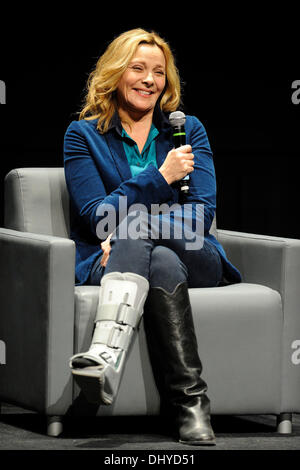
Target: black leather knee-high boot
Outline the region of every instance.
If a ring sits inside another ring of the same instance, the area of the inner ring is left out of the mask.
[[[169,293],[161,288],[150,288],[144,309],[144,321],[149,353],[154,375],[161,398],[162,406],[166,407],[174,420],[180,442],[191,445],[215,445],[215,436],[210,423],[210,402],[206,394],[207,386],[201,377],[202,365],[199,357],[189,296],[187,281],[177,285],[174,293]]]

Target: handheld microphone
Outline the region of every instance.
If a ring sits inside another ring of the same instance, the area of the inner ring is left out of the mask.
[[[184,113],[180,111],[175,111],[170,114],[169,119],[171,125],[173,129],[173,137],[174,147],[177,148],[186,144],[186,139],[185,126],[186,118]],[[189,175],[188,175],[179,181],[180,193],[183,194],[188,194],[189,190]]]

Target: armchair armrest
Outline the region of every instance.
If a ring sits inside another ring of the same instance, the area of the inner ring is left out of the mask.
[[[66,238],[23,232],[0,228],[0,296],[1,300],[0,335],[6,346],[6,364],[0,367],[0,399],[13,402],[30,409],[48,414],[63,414],[72,401],[72,387],[67,360],[73,353],[74,319],[75,246],[74,242]]]
[[[240,271],[244,282],[263,284],[282,292],[288,276],[296,280],[298,275],[300,281],[300,240],[287,238],[223,230],[218,230],[218,239],[223,246],[229,259]],[[299,281],[294,284],[299,286]]]
[[[300,287],[300,240],[288,238],[261,235],[222,230],[218,230],[218,239],[223,246],[230,261],[240,270],[243,282],[261,284],[278,291],[281,296],[283,308],[283,361],[282,368],[283,372],[282,383],[282,410],[286,412],[291,411],[300,411],[300,299],[299,291]]]

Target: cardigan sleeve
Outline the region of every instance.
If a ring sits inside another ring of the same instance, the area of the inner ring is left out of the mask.
[[[186,124],[187,137],[187,143],[191,145],[194,156],[194,170],[190,175],[190,180],[189,193],[186,198],[186,203],[195,203],[204,205],[204,231],[209,233],[216,209],[216,179],[213,156],[206,131],[202,123],[194,116],[190,116]]]
[[[120,182],[117,170],[111,170],[111,182],[104,181],[97,157],[99,150],[93,141],[84,132],[78,121],[73,121],[68,128],[64,140],[64,164],[66,181],[71,200],[79,217],[89,229],[93,235],[99,236],[98,225],[100,221],[108,220],[108,214],[114,225],[118,225],[122,219],[123,212],[135,204],[142,204],[149,210],[152,204],[160,204],[173,198],[173,191],[161,174],[152,164],[138,175]],[[114,189],[110,193],[105,189],[110,185],[115,185]],[[108,150],[103,140],[102,153]],[[122,206],[122,215],[120,211],[120,202]],[[105,158],[100,160],[104,162]]]

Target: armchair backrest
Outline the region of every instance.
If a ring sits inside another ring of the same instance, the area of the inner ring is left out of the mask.
[[[12,170],[6,175],[5,182],[5,192],[4,199],[5,203],[4,218],[4,223],[6,228],[27,232],[38,233],[63,237],[68,238],[70,226],[69,217],[69,198],[64,175],[64,168],[22,168]],[[216,217],[215,216],[210,232],[217,237]]]
[[[4,212],[4,224],[6,228],[27,232],[37,233],[69,238],[69,198],[63,168],[21,168],[12,170],[5,176],[4,201],[5,205]]]

